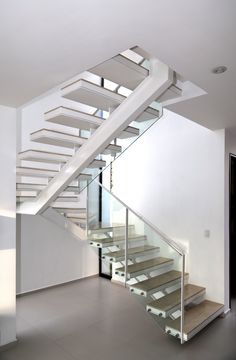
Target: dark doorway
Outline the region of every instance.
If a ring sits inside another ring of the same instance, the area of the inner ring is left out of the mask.
[[[229,251],[230,256],[229,261],[230,267],[229,272],[230,270],[230,305],[232,308],[232,300],[236,298],[236,156],[231,154],[230,157],[230,184],[229,195],[230,213],[229,230],[230,236]]]

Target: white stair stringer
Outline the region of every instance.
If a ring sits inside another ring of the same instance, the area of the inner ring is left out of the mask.
[[[109,117],[109,121],[105,121],[94,133],[82,147],[50,182],[46,188],[41,192],[33,203],[27,202],[18,205],[17,212],[24,214],[36,214],[41,213],[47,209],[47,208],[70,183],[74,179],[95,159],[97,155],[103,151],[110,143],[116,137],[133,121],[141,114],[145,111],[145,109],[169,87],[173,80],[173,71],[166,65],[155,59],[150,60],[151,67],[149,75],[119,106]]]

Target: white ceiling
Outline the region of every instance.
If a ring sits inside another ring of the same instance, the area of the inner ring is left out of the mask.
[[[77,74],[105,60],[130,47],[138,45],[154,55],[206,91],[208,95],[172,106],[170,109],[213,129],[236,126],[236,18],[236,0],[119,0],[115,1],[107,0],[0,0],[0,104],[17,107]],[[229,68],[225,74],[213,75],[210,70],[217,65],[225,65]]]

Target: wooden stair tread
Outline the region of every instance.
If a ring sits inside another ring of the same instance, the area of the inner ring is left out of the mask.
[[[179,289],[175,291],[166,295],[159,299],[157,299],[148,304],[148,307],[154,308],[165,312],[176,306],[180,304],[181,300],[181,290]],[[203,287],[198,286],[190,284],[186,284],[184,288],[184,300],[187,300],[192,297],[196,296],[206,289]]]
[[[173,260],[169,258],[161,257],[158,257],[151,259],[137,263],[129,265],[128,264],[127,271],[130,274],[140,271],[143,271],[151,268],[157,266],[162,265],[166,263],[172,262]],[[125,271],[125,267],[123,266],[124,267],[117,268],[116,271],[119,272],[123,272]]]
[[[165,284],[171,283],[172,282],[176,280],[180,280],[181,278],[181,273],[180,271],[172,270],[165,273],[140,282],[130,286],[133,288],[137,289],[141,291],[149,291],[153,289],[155,289]]]
[[[124,235],[122,236],[110,237],[103,238],[89,239],[90,245],[102,246],[104,245],[108,247],[109,247],[120,242],[125,242],[125,238]],[[133,234],[129,236],[129,241],[144,241],[146,240],[146,236],[145,235]]]
[[[102,243],[106,243],[111,242],[111,240],[115,242],[119,242],[121,241],[125,242],[125,237],[123,236],[115,236],[117,237],[106,238],[96,239],[92,239],[90,240],[95,242],[97,241]],[[139,238],[147,238],[143,235],[132,234],[134,235],[130,236],[129,237],[129,241],[135,240]]]
[[[155,246],[145,245],[142,246],[130,248],[128,250],[128,255],[133,255],[147,252],[148,251],[155,250],[159,250],[160,248]],[[112,252],[109,252],[103,255],[106,257],[117,258],[119,258],[125,255],[125,250],[123,249],[121,250],[116,251]]]
[[[99,226],[90,227],[89,231],[92,233],[96,233],[96,231],[100,232],[109,232],[114,230],[115,229],[121,230],[126,228],[126,226],[122,224],[115,223],[112,225],[100,225],[99,223]],[[134,225],[130,225],[127,227],[132,228],[134,227]]]
[[[224,305],[219,303],[213,302],[208,300],[204,300],[203,302],[193,307],[188,310],[185,310],[184,319],[184,333],[187,335],[197,328],[209,318],[220,310],[222,309],[222,313],[223,311]],[[180,320],[179,318],[174,320],[170,320],[167,322],[167,326],[177,331],[180,331]]]

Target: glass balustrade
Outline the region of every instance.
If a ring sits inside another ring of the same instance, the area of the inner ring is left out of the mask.
[[[185,256],[183,251],[177,244],[162,233],[157,228],[131,209],[97,181],[92,181],[87,188],[87,237],[90,245],[99,249],[99,254],[101,262],[102,272],[111,276],[113,281],[124,284],[135,297],[142,303],[146,310],[157,322],[165,332],[173,334],[172,323],[177,329],[173,335],[182,342],[184,341],[183,331],[184,317],[184,284],[187,280],[188,276],[185,272]]]

